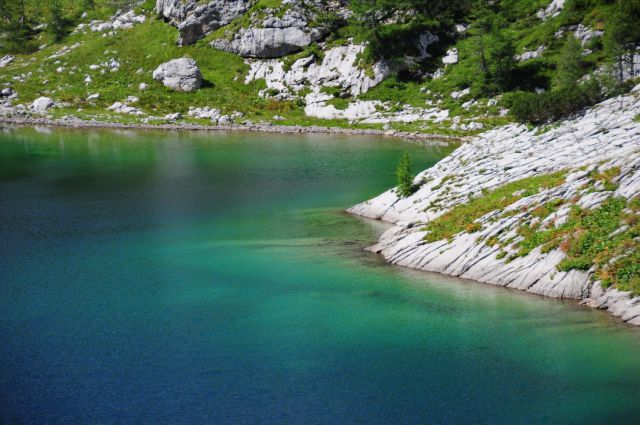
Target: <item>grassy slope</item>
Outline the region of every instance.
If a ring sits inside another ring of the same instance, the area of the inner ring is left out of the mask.
[[[318,125],[346,127],[351,126],[346,120],[323,120],[304,116],[302,102],[279,102],[262,99],[257,94],[265,86],[262,81],[244,85],[244,78],[248,67],[240,57],[213,49],[207,43],[213,38],[222,36],[229,28],[247,25],[248,16],[244,15],[192,46],[179,47],[175,45],[178,30],[152,17],[153,1],[147,1],[137,12],[145,11],[151,18],[130,30],[119,31],[113,37],[102,37],[102,33],[71,34],[62,42],[29,56],[24,56],[0,72],[0,84],[10,81],[13,76],[32,71],[32,76],[23,83],[13,82],[13,86],[20,95],[19,102],[27,103],[42,95],[71,104],[69,108],[54,110],[55,115],[69,114],[121,121],[139,121],[137,117],[116,115],[104,110],[109,106],[130,96],[140,96],[140,103],[133,105],[151,115],[160,116],[174,112],[186,112],[189,106],[221,108],[225,114],[240,110],[251,121],[271,121],[274,115],[285,116],[284,125]],[[445,77],[435,80],[415,81],[393,76],[359,98],[364,99],[378,99],[394,105],[406,104],[427,108],[426,101],[450,111],[451,116],[482,122],[486,129],[509,122],[510,118],[498,116],[500,106],[463,108],[461,104],[472,97],[459,100],[451,99],[450,92],[473,86],[477,75],[476,38],[468,35],[454,44],[460,53],[459,64],[447,67]],[[601,0],[593,0],[588,13],[564,12],[559,16],[542,22],[535,17],[536,12],[548,4],[548,0],[502,0],[501,5],[509,24],[504,30],[514,38],[518,52],[535,49],[541,45],[548,46],[543,57],[520,64],[521,80],[525,88],[549,87],[562,41],[553,36],[562,25],[583,22],[599,28],[608,6]],[[191,56],[198,62],[207,83],[201,90],[189,94],[172,92],[151,79],[151,71],[161,63],[181,56]],[[474,134],[450,130],[451,121],[440,123],[392,123],[392,129],[447,134]],[[106,61],[113,56],[122,62],[119,72],[103,74],[88,69],[89,65]],[[77,43],[84,43],[80,47],[57,61],[44,59],[66,45]],[[602,52],[596,48],[594,53],[586,57],[585,73],[603,61]],[[345,27],[328,37],[329,45],[338,44],[354,32]],[[86,19],[104,19],[112,13],[103,4]],[[252,8],[277,7],[281,0],[261,0]],[[78,15],[77,2],[67,0],[68,15]],[[86,96],[98,92],[102,96],[93,103],[85,102]],[[149,83],[149,90],[142,92],[137,90],[140,82]],[[440,65],[438,56],[426,67],[434,69]],[[335,106],[339,108],[346,106],[348,100],[336,99]],[[73,64],[80,68],[72,75],[67,72]],[[87,86],[83,80],[89,74],[94,81]],[[442,45],[432,49],[441,53],[449,46]],[[67,70],[60,74],[54,70],[59,66],[66,66]],[[49,36],[44,33],[39,43],[49,42]],[[381,128],[381,125],[356,125],[365,128]],[[144,73],[135,73],[141,67]],[[118,52],[104,54],[106,50]],[[420,88],[429,89],[427,94]]]
[[[258,96],[259,90],[265,87],[263,80],[244,85],[244,80],[248,67],[239,56],[213,49],[208,44],[208,39],[202,40],[193,46],[176,46],[177,30],[161,21],[151,17],[145,23],[128,30],[117,31],[114,36],[102,37],[103,33],[90,32],[70,35],[61,43],[56,44],[30,55],[21,55],[0,73],[0,85],[10,82],[12,87],[19,93],[18,102],[27,104],[40,96],[48,96],[59,102],[68,102],[70,107],[54,110],[55,115],[71,114],[83,117],[115,120],[123,122],[135,122],[141,118],[115,114],[104,110],[117,101],[123,101],[129,96],[137,96],[141,100],[133,105],[154,116],[160,116],[174,112],[186,113],[190,106],[199,107],[208,106],[218,108],[227,113],[240,110],[246,114],[246,118],[254,121],[271,120],[274,115],[283,115],[287,119],[280,124],[292,124],[338,126],[348,127],[346,120],[323,120],[306,117],[300,104],[267,100]],[[203,88],[193,93],[180,93],[169,90],[151,77],[152,71],[162,62],[185,56],[194,58],[201,69],[205,83]],[[122,62],[118,72],[101,74],[99,70],[89,70],[90,65],[105,62],[112,57]],[[46,59],[62,48],[82,42],[80,47],[59,58]],[[100,98],[92,102],[86,102],[87,95],[99,92]],[[14,76],[30,73],[23,83],[12,80]],[[138,90],[139,83],[149,84],[149,89],[144,91]],[[91,75],[92,83],[84,84],[85,75]],[[66,68],[61,74],[55,71],[60,65]],[[73,74],[68,72],[73,66],[77,67]],[[39,42],[47,42],[46,35]],[[365,126],[372,129],[378,126]],[[141,68],[143,73],[136,72]]]

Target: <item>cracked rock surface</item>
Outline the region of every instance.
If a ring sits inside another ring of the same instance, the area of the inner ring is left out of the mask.
[[[640,112],[640,85],[629,94],[605,101],[587,111],[583,116],[567,121],[545,132],[520,125],[509,125],[485,133],[460,147],[433,167],[417,175],[413,183],[422,185],[414,194],[400,199],[393,189],[348,210],[353,214],[395,223],[370,250],[381,254],[391,263],[422,270],[435,272],[521,290],[550,297],[579,300],[586,305],[606,310],[632,324],[640,325],[640,298],[613,288],[603,289],[599,282],[593,280],[591,271],[558,271],[556,267],[566,254],[557,249],[544,253],[538,247],[525,256],[508,261],[498,255],[501,248],[483,243],[487,238],[498,236],[504,240],[517,237],[516,230],[526,212],[502,215],[504,211],[521,211],[523,206],[535,205],[554,199],[571,200],[581,195],[579,203],[583,208],[596,208],[610,196],[632,198],[640,195],[640,123],[634,119]],[[426,232],[423,225],[437,218],[455,206],[482,194],[482,190],[492,189],[523,178],[552,173],[567,170],[567,176],[562,184],[517,201],[502,211],[494,211],[479,219],[482,229],[473,233],[459,233],[451,239],[427,243],[424,239]],[[587,193],[583,189],[591,170],[602,171],[614,167],[620,168],[616,191]],[[560,208],[551,219],[560,224],[568,214],[568,208]]]

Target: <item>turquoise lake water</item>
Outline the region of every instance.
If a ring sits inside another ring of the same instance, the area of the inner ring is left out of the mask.
[[[564,302],[391,266],[362,249],[375,241],[385,225],[344,214],[343,210],[394,185],[393,170],[403,150],[411,153],[416,169],[427,168],[450,151],[383,139],[313,135],[207,134],[26,129],[5,129],[0,135],[0,424],[635,424],[640,423],[640,332],[603,313]]]

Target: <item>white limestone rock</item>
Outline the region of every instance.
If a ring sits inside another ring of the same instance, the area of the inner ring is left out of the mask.
[[[538,11],[537,16],[540,20],[545,20],[549,18],[558,16],[564,7],[565,0],[552,0],[550,4],[544,9]]]
[[[13,62],[15,58],[15,56],[11,55],[6,55],[0,58],[0,68],[3,68]]]
[[[246,12],[256,1],[250,0],[216,0],[205,2],[198,0],[157,0],[155,8],[157,15],[179,29],[178,45],[189,45],[204,37],[211,32],[225,25],[229,24],[232,20]]]
[[[445,65],[450,65],[457,64],[459,59],[458,49],[454,48],[450,48],[452,49],[447,50],[446,55],[443,57],[442,62]]]
[[[94,20],[87,24],[83,23],[79,24],[73,32],[76,33],[86,32],[88,30],[94,32],[108,32],[113,36],[113,30],[129,29],[136,25],[144,23],[146,21],[146,17],[144,14],[136,15],[135,11],[131,10],[126,12],[119,12],[106,21]]]
[[[231,52],[239,55],[243,57],[262,58],[274,58],[284,56],[302,49],[313,42],[318,40],[325,34],[324,30],[317,28],[303,28],[297,27],[273,28],[242,28],[237,32],[232,40],[218,39],[212,41],[211,46],[220,50]]]
[[[183,119],[183,115],[181,113],[177,112],[176,113],[172,113],[168,114],[163,117],[165,120],[174,121]]]
[[[49,109],[55,106],[55,102],[50,98],[46,97],[40,97],[33,101],[33,102],[31,106],[32,110],[37,113],[44,113]]]
[[[354,96],[364,93],[385,79],[391,72],[390,66],[382,61],[373,65],[370,73],[358,66],[356,59],[363,51],[366,46],[359,44],[351,44],[347,45],[334,47],[326,51],[324,57],[320,63],[315,62],[313,57],[302,58],[293,63],[289,69],[285,70],[283,64],[278,59],[249,61],[250,69],[245,79],[245,83],[264,78],[268,88],[285,93],[291,92],[295,93],[302,90],[309,85],[311,86],[338,87]]]
[[[581,42],[582,46],[586,45],[595,38],[600,37],[604,35],[604,31],[593,30],[581,24],[579,24],[575,29],[574,34],[577,39]]]
[[[116,112],[124,114],[140,116],[145,115],[142,111],[136,108],[121,102],[116,102],[106,109]]]
[[[153,78],[161,82],[167,87],[175,91],[190,92],[198,90],[201,86],[202,82],[202,76],[199,68],[194,60],[190,58],[179,58],[162,64],[153,71]]]
[[[221,111],[218,109],[210,108],[205,106],[201,108],[197,107],[189,107],[187,115],[191,117],[205,119],[209,119],[213,122],[217,122],[221,115]]]
[[[543,45],[541,45],[535,50],[531,51],[527,51],[521,54],[515,56],[515,59],[520,62],[540,57],[544,52],[547,48]]]
[[[467,88],[462,90],[453,92],[449,95],[454,99],[460,99],[470,94],[471,91],[470,88]]]
[[[505,242],[519,237],[516,231],[522,220],[530,219],[529,207],[554,199],[563,199],[570,203],[578,194],[583,208],[596,208],[609,196],[623,196],[629,199],[640,195],[640,123],[633,120],[640,112],[640,85],[628,95],[607,100],[587,111],[584,115],[562,123],[542,134],[521,125],[509,125],[483,133],[474,140],[463,145],[433,167],[418,174],[413,182],[421,187],[408,198],[399,198],[394,189],[350,209],[351,213],[396,224],[370,250],[382,254],[389,262],[412,268],[448,274],[552,297],[574,299],[598,308],[605,308],[629,323],[640,324],[640,299],[613,289],[603,290],[598,282],[593,282],[589,271],[559,272],[555,266],[565,257],[560,249],[545,253],[538,249],[525,256],[508,261],[498,258],[499,248],[482,242],[494,236]],[[572,170],[560,185],[519,200],[506,208],[511,214],[500,216],[498,212],[492,212],[479,219],[480,230],[474,233],[459,233],[450,241],[425,242],[423,224],[435,219],[454,207],[481,193],[519,179],[556,172],[562,170]],[[586,185],[593,178],[588,174],[597,168],[599,172],[612,167],[619,167],[621,171],[615,182],[618,186],[615,192],[590,192]],[[568,205],[559,209],[540,226],[559,226],[566,220],[570,209]]]

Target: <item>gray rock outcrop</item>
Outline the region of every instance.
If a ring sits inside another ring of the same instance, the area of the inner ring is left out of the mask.
[[[226,51],[237,54],[244,57],[263,58],[271,58],[280,57],[300,50],[306,46],[318,40],[324,35],[324,31],[318,28],[306,29],[303,27],[287,27],[283,28],[243,28],[236,34],[232,40],[217,39],[211,42],[211,46],[220,50]]]
[[[298,7],[291,9],[287,9],[282,17],[269,16],[248,28],[241,28],[234,34],[230,40],[224,39],[213,40],[211,44],[214,48],[238,54],[243,57],[266,58],[274,58],[283,56],[299,50],[312,43],[319,40],[326,34],[327,30],[320,27],[308,28],[309,15]]]
[[[308,86],[317,88],[324,87],[332,87],[339,88],[353,96],[364,93],[382,81],[391,73],[391,67],[382,61],[374,64],[369,72],[358,66],[357,59],[366,47],[360,44],[351,44],[343,46],[337,46],[325,51],[322,60],[318,61],[312,56],[299,59],[286,69],[283,63],[277,59],[249,61],[251,66],[244,83],[264,79],[268,89],[281,93],[280,99],[303,90]]]
[[[167,87],[177,91],[188,92],[194,91],[200,88],[202,83],[202,76],[199,68],[194,60],[190,58],[180,58],[162,64],[153,71],[153,78],[161,82]]]
[[[226,31],[224,37],[212,41],[212,47],[222,50],[238,54],[244,57],[259,58],[277,58],[301,50],[312,43],[321,40],[328,32],[328,28],[318,23],[318,16],[322,13],[329,12],[342,15],[348,10],[342,1],[331,2],[323,0],[285,0],[279,7],[263,9],[251,13],[248,20],[250,25],[239,28],[233,28]]]
[[[254,4],[254,0],[215,0],[205,3],[198,0],[156,0],[156,13],[179,30],[179,37],[177,41],[178,45],[188,45],[194,43],[216,29],[228,24],[234,19],[244,13]]]

